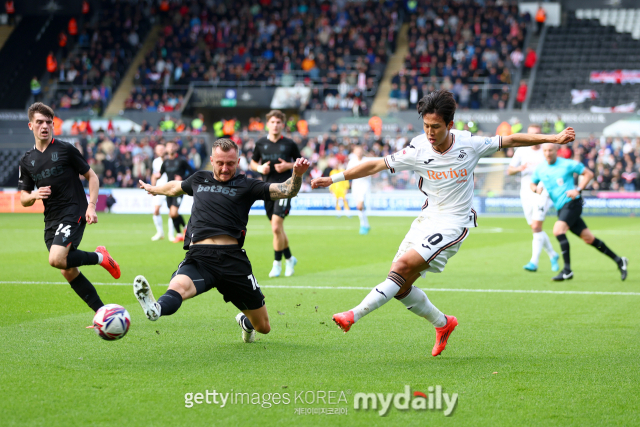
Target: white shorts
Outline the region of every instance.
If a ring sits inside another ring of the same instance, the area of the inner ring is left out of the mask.
[[[547,213],[552,204],[547,192],[545,190],[541,195],[533,192],[521,193],[521,200],[524,213],[526,220],[529,225],[534,221],[544,221]]]
[[[165,205],[166,197],[167,196],[161,195],[155,195],[157,196],[153,196],[153,206],[162,206],[164,203]]]
[[[370,191],[370,187],[368,184],[362,185],[356,185],[355,182],[352,186],[352,197],[353,199],[356,203],[361,202],[365,202],[368,195]]]
[[[393,261],[395,262],[405,253],[412,248],[417,251],[430,266],[420,273],[424,278],[427,272],[438,273],[442,272],[448,260],[457,253],[462,243],[469,234],[468,228],[459,226],[439,224],[435,221],[419,216],[412,224],[410,229],[403,240]]]

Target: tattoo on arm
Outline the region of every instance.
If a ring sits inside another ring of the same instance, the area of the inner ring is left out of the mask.
[[[301,187],[302,181],[302,177],[294,175],[283,183],[277,184],[271,184],[270,189],[270,196],[272,200],[282,199],[287,198],[295,197],[298,193]]]

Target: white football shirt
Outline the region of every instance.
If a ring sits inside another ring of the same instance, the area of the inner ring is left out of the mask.
[[[161,168],[164,161],[162,157],[158,157],[153,160],[152,165],[152,170],[153,174],[160,173]],[[156,186],[162,185],[168,182],[168,178],[166,174],[167,173],[165,173],[160,176],[156,182]]]
[[[532,175],[538,165],[545,161],[546,161],[541,148],[537,150],[532,149],[532,147],[521,147],[516,149],[509,165],[513,167],[518,167],[522,165],[526,165],[526,168],[521,173],[521,192],[526,193],[531,193],[530,184]]]
[[[371,187],[372,177],[370,176],[358,179],[352,181],[352,190],[355,191],[358,189],[368,190]],[[371,160],[372,159],[364,157],[360,160],[354,155],[352,159],[348,163],[347,170],[355,167],[364,162]]]
[[[423,213],[434,215],[438,222],[465,227],[477,227],[477,215],[472,206],[474,183],[473,172],[480,158],[491,155],[502,148],[502,137],[498,136],[491,137],[475,136],[467,131],[450,130],[454,140],[450,148],[442,153],[435,150],[424,134],[414,138],[408,147],[384,158],[387,166],[392,173],[406,170],[413,171],[417,175],[419,188],[427,198],[423,206]]]

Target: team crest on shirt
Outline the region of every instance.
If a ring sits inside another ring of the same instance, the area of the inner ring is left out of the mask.
[[[484,143],[486,145],[490,145],[491,143],[491,138],[485,138]]]
[[[458,160],[460,161],[466,158],[468,153],[464,152],[464,150],[460,150],[460,153],[457,159]]]
[[[52,162],[54,162],[58,161],[58,152],[54,152],[53,154],[52,152],[51,158]]]
[[[35,161],[33,159],[31,162],[32,167],[33,166],[35,165]]]
[[[286,147],[283,145],[280,146],[280,151],[283,152],[285,151]]]

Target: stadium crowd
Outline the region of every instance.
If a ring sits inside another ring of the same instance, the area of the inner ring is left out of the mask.
[[[125,105],[128,109],[164,111],[181,103],[180,96],[185,94],[190,83],[201,82],[219,86],[283,86],[304,85],[312,88],[313,94],[309,107],[316,109],[353,109],[354,104],[359,106],[368,102],[365,96],[374,94],[390,54],[395,49],[398,21],[398,2],[331,2],[316,0],[304,2],[291,1],[273,2],[266,0],[244,3],[237,9],[227,7],[224,2],[217,2],[214,8],[207,7],[208,2],[201,0],[185,4],[172,4],[167,12],[163,29],[155,49],[149,53],[139,68],[134,81],[135,88]]]
[[[71,109],[93,110],[100,115],[118,86],[151,27],[151,22],[148,17],[150,13],[148,6],[143,3],[102,1],[101,13],[97,18],[83,24],[77,35],[65,35],[65,46],[60,46],[59,54],[63,55],[62,61],[55,61],[48,73],[58,82],[58,88],[51,103],[54,109],[66,110]]]
[[[207,144],[204,137],[196,132],[165,133],[146,124],[141,134],[117,136],[112,133],[99,130],[90,136],[85,133],[76,136],[76,144],[99,177],[104,187],[134,187],[137,179],[150,180],[154,145],[166,143],[170,139],[178,143],[181,153],[195,169],[209,168]],[[328,132],[303,135],[296,131],[286,132],[298,145],[303,156],[311,161],[312,167],[305,178],[303,191],[310,191],[309,183],[312,178],[329,175],[332,170],[346,168],[352,148],[356,145],[364,146],[369,156],[382,157],[402,149],[419,133],[412,127],[399,128],[395,135],[382,136],[370,131],[364,133],[339,127],[335,123]],[[637,138],[598,138],[591,136],[574,142],[561,148],[558,155],[581,162],[595,173],[595,178],[586,189],[597,191],[640,191],[640,144]],[[242,125],[231,137],[241,149],[241,170],[251,177],[260,178],[259,174],[251,171],[249,167],[256,141],[263,133],[249,131],[248,126]],[[415,179],[408,172],[394,175],[383,173],[375,188],[382,190],[413,188]],[[503,150],[502,156],[513,156],[513,149]]]
[[[414,108],[418,101],[424,94],[441,89],[452,90],[461,109],[504,109],[507,105],[513,73],[524,64],[522,50],[528,24],[532,18],[527,14],[519,14],[517,4],[505,2],[488,2],[481,4],[473,2],[454,2],[439,0],[417,8],[410,18],[408,35],[409,41],[409,52],[405,59],[404,68],[393,77],[389,105],[392,110],[402,110]],[[483,90],[483,85],[487,85],[488,90]]]

